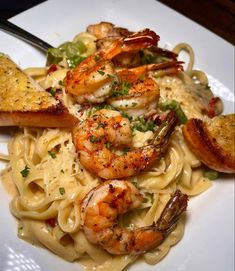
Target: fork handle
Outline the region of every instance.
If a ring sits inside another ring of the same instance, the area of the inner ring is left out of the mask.
[[[0,29],[26,42],[31,44],[40,49],[44,52],[47,52],[48,49],[54,47],[30,33],[26,31],[14,24],[6,20],[0,18]]]

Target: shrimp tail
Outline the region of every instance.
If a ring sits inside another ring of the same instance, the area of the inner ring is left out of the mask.
[[[134,33],[131,35],[127,37],[123,38],[123,40],[124,44],[129,46],[130,45],[132,46],[136,44],[139,50],[140,46],[141,44],[141,47],[145,48],[149,46],[156,46],[160,38],[155,32],[149,29],[144,29],[144,30]]]
[[[167,61],[169,62],[165,62],[156,64],[150,64],[149,70],[155,70],[154,75],[155,79],[157,77],[162,77],[168,75],[174,75],[182,71],[183,71],[183,66],[181,65],[185,62],[179,61]]]
[[[174,228],[178,220],[182,213],[186,210],[188,201],[188,197],[186,194],[182,194],[180,190],[176,190],[175,192],[168,202],[163,211],[161,214],[160,218],[157,220],[156,225],[157,230],[161,231],[166,235],[168,235]]]
[[[158,150],[158,147],[161,151],[161,153],[164,153],[168,145],[169,139],[175,128],[178,123],[178,118],[175,113],[176,112],[170,111],[172,112],[169,112],[165,119],[156,132],[154,137],[152,140],[151,145],[154,145]]]
[[[182,64],[185,62],[181,61],[178,61],[174,60],[172,61],[168,61],[160,63],[156,63],[147,65],[147,68],[149,71],[154,70],[158,70],[167,68],[172,67],[178,68],[179,70],[183,70],[183,68]]]
[[[119,54],[125,52],[135,51],[138,50],[156,45],[160,39],[160,37],[153,31],[149,29],[145,29],[143,30],[135,33],[127,37],[124,37],[119,39],[112,43],[111,47],[107,50],[105,51],[106,57],[106,59],[112,59]]]
[[[186,211],[188,201],[188,197],[186,194],[182,194],[180,190],[176,190],[167,203],[160,216],[156,223],[151,224],[153,225],[137,229],[135,232],[135,244],[130,254],[137,255],[155,248],[161,244],[169,234],[173,231],[176,226],[176,224],[183,212]]]
[[[181,65],[185,62],[174,60],[172,61],[168,61],[160,63],[156,63],[144,65],[137,67],[129,69],[128,70],[129,75],[131,73],[135,74],[137,76],[148,73],[150,71],[154,71],[154,77],[161,77],[167,75],[173,74],[177,74],[178,72],[183,71],[183,66]],[[122,73],[125,75],[125,73],[127,73],[125,69],[118,73],[123,76]]]

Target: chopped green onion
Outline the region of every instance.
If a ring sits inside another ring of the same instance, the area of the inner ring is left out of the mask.
[[[179,119],[179,120],[181,124],[185,124],[187,122],[187,118],[180,105],[176,100],[166,100],[165,102],[159,103],[159,108],[163,111],[170,110],[174,111]]]
[[[20,172],[22,176],[23,178],[24,176],[24,178],[28,176],[29,172],[29,170],[30,168],[26,165],[24,169]]]
[[[59,46],[58,49],[63,52],[64,52],[67,57],[69,58],[74,56],[80,54],[84,53],[87,49],[87,48],[83,42],[81,41],[75,43],[73,42],[66,42]]]
[[[56,158],[56,154],[54,152],[50,151],[48,151],[48,153],[54,160]]]
[[[69,68],[73,68],[77,65],[83,60],[86,58],[80,55],[87,51],[87,47],[86,46],[82,41],[79,41],[75,43],[73,42],[68,42],[64,43],[57,48],[49,48],[47,52],[47,61],[46,65],[54,64],[58,64],[60,62],[65,59],[67,61]]]
[[[62,52],[57,48],[49,48],[47,52],[47,60],[46,65],[48,66],[52,64],[57,64],[62,61],[64,56],[63,57],[63,52]]]
[[[213,180],[217,179],[219,175],[217,171],[212,170],[208,170],[204,172],[203,175],[205,177],[211,180]]]
[[[79,55],[75,55],[75,56],[68,58],[67,57],[67,61],[69,68],[76,68],[74,67],[78,65],[86,58]]]
[[[63,195],[65,194],[65,190],[64,187],[60,187],[59,190],[60,194]]]

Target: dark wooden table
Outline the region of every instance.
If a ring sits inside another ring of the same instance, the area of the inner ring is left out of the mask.
[[[170,7],[189,18],[205,27],[218,35],[234,45],[235,45],[235,0],[161,0],[159,1]],[[29,1],[25,0],[1,0],[0,9],[0,17],[7,19],[43,1],[41,0],[33,0]]]
[[[218,35],[234,45],[235,45],[235,0],[161,0],[159,1],[170,7],[189,18],[205,27]]]

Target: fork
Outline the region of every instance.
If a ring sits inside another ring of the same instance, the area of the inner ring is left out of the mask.
[[[36,47],[46,53],[48,49],[54,47],[30,33],[21,28],[14,24],[6,20],[0,18],[0,29],[32,45]]]

